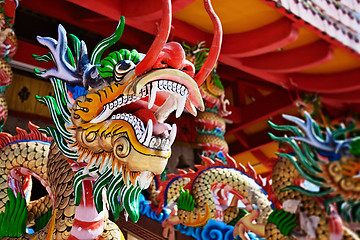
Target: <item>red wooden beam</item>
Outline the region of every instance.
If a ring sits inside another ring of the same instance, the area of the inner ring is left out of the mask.
[[[217,68],[217,73],[221,76],[219,77],[223,76],[226,77],[231,78],[230,81],[235,81],[238,79],[260,80],[263,81],[261,78],[255,76],[241,70],[228,65],[222,64],[220,61]]]
[[[333,94],[322,94],[322,97],[328,99],[328,101],[331,101],[339,103],[360,103],[360,90],[354,90],[356,91],[351,91],[343,93]]]
[[[247,86],[245,87],[246,91],[245,91],[249,97],[253,98],[254,102],[255,101],[264,97],[264,96],[258,89],[260,88],[255,87],[251,87]]]
[[[243,132],[239,131],[234,134],[237,139],[244,148],[247,149],[250,147],[248,143],[248,141],[247,137]]]
[[[242,59],[243,64],[249,67],[254,68],[265,71],[274,72],[284,73],[295,72],[307,69],[324,63],[330,61],[333,57],[333,51],[330,45],[326,41],[320,40],[313,43],[297,48],[285,51],[273,52],[258,56],[246,58]]]
[[[305,91],[323,93],[343,93],[351,91],[360,90],[360,86],[359,82],[360,76],[360,68],[355,69],[336,73],[326,74],[305,74],[299,73],[289,74],[288,76],[291,80],[292,84],[298,88]]]
[[[139,1],[117,0],[107,1],[89,0],[85,1],[81,0],[67,0],[67,1],[105,16],[111,19],[118,19],[122,15],[126,17],[134,20],[147,21],[152,21],[160,19],[162,15],[162,0],[143,0]],[[193,2],[195,0],[172,0],[172,9],[173,13],[175,13]]]
[[[232,89],[233,97],[234,106],[238,106],[241,107],[245,105],[246,105],[245,92],[245,86],[239,83],[241,82],[238,81],[232,84],[234,86],[230,89]]]
[[[235,123],[233,127],[229,127],[226,134],[235,133],[254,123],[270,118],[272,116],[279,114],[294,106],[288,91],[282,90],[284,91],[276,91],[260,99],[241,108],[229,106],[229,110],[231,110],[232,114],[226,118]]]
[[[238,71],[236,72],[240,72],[244,74],[238,74],[234,71],[235,72],[231,72],[224,70],[216,70],[219,75],[221,80],[225,80],[228,82],[233,83],[237,83],[246,86],[270,91],[279,90],[280,88],[279,86],[265,81],[254,76],[248,74],[237,69]]]
[[[246,147],[242,146],[239,142],[234,142],[229,144],[229,154],[232,156],[242,153],[249,152],[259,149],[264,146],[271,143],[273,141],[272,140],[268,134],[268,132],[272,130],[270,128],[267,130],[263,131],[247,136],[247,142],[248,146]]]
[[[67,1],[107,17],[117,22],[121,15],[124,15],[126,19],[126,24],[133,27],[150,34],[155,35],[157,34],[158,26],[161,20],[162,5],[160,0],[153,1],[153,0],[136,1],[119,0],[114,3],[110,1],[86,0],[88,1],[78,0],[67,0]],[[173,27],[172,30],[172,36],[177,37],[182,40],[188,41],[194,44],[200,41],[204,41],[204,40],[211,44],[212,35],[204,32],[194,27],[179,20],[173,19],[172,22]],[[172,2],[172,9],[174,13],[182,9],[195,0],[176,0]],[[142,7],[138,7],[140,3]]]
[[[277,131],[269,127],[269,128],[266,129],[262,131],[249,135],[246,136],[248,147],[244,147],[243,145],[238,142],[234,142],[229,144],[229,154],[232,156],[242,153],[251,152],[258,150],[267,145],[273,142],[273,141],[268,134],[270,132],[276,135],[277,136],[281,136],[285,134],[282,132]],[[282,118],[281,115],[275,115],[277,116],[273,116],[271,121],[276,124],[281,125],[289,124],[289,122]]]
[[[224,35],[222,49],[221,53],[226,54],[233,57],[245,57],[254,56],[262,54],[267,53],[280,48],[293,42],[297,39],[298,35],[298,30],[291,21],[285,18],[281,18],[281,19],[262,27],[247,32],[234,34],[230,34]]]
[[[46,48],[41,46],[42,45],[37,45],[19,40],[18,41],[18,48],[17,52],[14,57],[14,60],[23,63],[31,65],[35,67],[39,67],[47,69],[49,69],[55,66],[53,62],[42,63],[35,60],[32,56],[33,54],[40,55],[46,54],[46,53],[50,51]]]
[[[116,28],[119,18],[113,21],[106,22],[102,21],[89,21],[89,19],[82,19],[84,15],[88,15],[90,19],[92,17],[96,18],[102,16],[83,8],[66,1],[49,0],[45,1],[29,0],[21,1],[20,5],[23,7],[42,14],[48,16],[52,17],[59,20],[84,29],[101,35],[106,37],[111,35]],[[125,26],[124,33],[119,41],[128,45],[134,46],[138,51],[142,52],[146,52],[151,44],[153,40],[153,36],[145,33],[130,26]]]
[[[267,72],[246,66],[245,66],[241,60],[230,56],[229,55],[221,54],[219,58],[219,61],[230,66],[234,68],[236,68],[260,78],[271,83],[281,86],[286,87],[289,85],[289,78],[284,74]]]
[[[274,164],[274,162],[268,157],[259,149],[256,149],[252,151],[251,152],[257,160],[259,160],[260,163],[269,169],[272,169],[272,167]]]

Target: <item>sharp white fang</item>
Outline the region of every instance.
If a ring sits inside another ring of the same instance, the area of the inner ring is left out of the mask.
[[[360,177],[360,173],[358,174],[353,176],[354,179],[359,179]]]
[[[197,110],[194,105],[190,102],[190,106],[193,112],[193,115],[196,116],[197,114]]]
[[[150,141],[152,136],[153,128],[153,123],[151,119],[149,119],[147,125],[147,127],[140,140],[138,141],[141,143],[145,146],[149,146]]]
[[[92,120],[91,119],[91,123],[99,123],[104,121],[109,118],[113,111],[109,109],[109,105],[107,104],[105,105],[104,106],[103,111],[95,118]]]
[[[173,124],[172,127],[172,129],[169,136],[169,142],[170,140],[169,145],[169,147],[171,147],[175,140],[175,139],[177,132],[177,128],[176,124]]]
[[[185,105],[187,97],[186,94],[185,96],[178,98],[177,99],[177,105],[176,114],[176,118],[179,118],[183,112]]]
[[[156,97],[156,93],[158,89],[157,84],[156,82],[153,82],[151,86],[151,91],[149,96],[148,109],[151,109],[153,107]]]

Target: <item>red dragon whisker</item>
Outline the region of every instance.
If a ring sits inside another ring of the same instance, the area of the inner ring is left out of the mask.
[[[162,18],[160,26],[158,32],[154,41],[147,53],[145,57],[135,68],[135,72],[136,76],[142,75],[143,74],[151,69],[157,59],[160,52],[163,48],[166,43],[170,33],[171,25],[172,12],[171,7],[171,0],[163,0],[163,3]]]
[[[212,21],[214,26],[214,35],[213,40],[209,54],[205,62],[202,67],[196,75],[195,80],[199,86],[202,84],[213,69],[217,61],[220,54],[221,47],[222,41],[222,37],[223,33],[221,24],[220,20],[214,11],[211,4],[210,0],[204,0],[204,6]]]

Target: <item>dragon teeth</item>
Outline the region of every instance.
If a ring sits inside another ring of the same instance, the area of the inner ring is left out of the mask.
[[[144,146],[154,149],[161,150],[169,150],[175,139],[176,134],[177,130],[176,124],[172,124],[170,132],[168,130],[164,131],[165,138],[157,137],[153,136],[153,132],[154,128],[153,121],[149,119],[145,130],[143,122],[136,117],[130,114],[124,113],[120,113],[122,114],[117,114],[112,116],[112,120],[123,120],[129,122],[132,126],[135,132],[136,137],[140,143]]]
[[[166,138],[164,138],[152,137],[150,143],[149,147],[154,149],[163,150],[165,149],[166,150],[170,149],[171,145],[170,147],[170,140]]]
[[[120,96],[113,101],[104,105],[103,110],[96,118],[91,121],[91,123],[99,123],[108,119],[115,110],[123,106],[131,103],[149,95],[149,99],[148,106],[149,109],[153,107],[156,97],[157,91],[166,91],[170,92],[175,93],[174,97],[177,98],[178,105],[177,106],[178,108],[176,114],[178,116],[180,116],[184,108],[181,106],[186,105],[182,102],[185,101],[189,93],[187,88],[183,85],[169,80],[158,80],[149,83],[144,86],[140,91],[139,95],[135,96],[134,94],[130,95],[124,95]],[[182,99],[179,101],[178,99]]]
[[[151,86],[150,84],[146,85],[152,90],[148,91],[150,92],[148,105],[148,109],[151,109],[153,106],[156,98],[156,94],[158,90],[157,82],[152,82]]]
[[[91,123],[98,123],[106,120],[111,116],[112,120],[123,120],[129,122],[132,126],[135,132],[136,137],[141,144],[148,147],[160,150],[169,150],[172,144],[174,143],[177,129],[174,123],[170,132],[164,132],[166,138],[153,137],[153,124],[152,120],[149,120],[145,129],[144,123],[135,116],[127,113],[122,113],[110,116],[116,109],[147,96],[149,96],[148,108],[152,108],[156,99],[156,95],[158,91],[164,91],[172,93],[169,97],[167,106],[159,107],[155,114],[157,116],[163,116],[157,121],[162,122],[166,119],[169,114],[176,109],[176,117],[179,117],[183,113],[189,93],[188,89],[182,84],[168,80],[157,80],[148,83],[141,89],[137,96],[135,94],[124,96],[120,96],[113,101],[104,105],[103,110],[99,115],[99,116],[92,120]]]
[[[176,118],[179,118],[184,110],[185,105],[187,97],[188,96],[183,96],[179,98],[177,98]]]
[[[175,140],[175,139],[177,132],[177,128],[176,124],[173,124],[172,127],[170,134],[168,140],[169,138],[169,146],[171,147]]]
[[[140,139],[139,138],[139,142],[143,144],[143,145],[148,147],[150,142],[153,130],[153,123],[151,119],[148,120],[148,121],[146,130],[144,131]]]

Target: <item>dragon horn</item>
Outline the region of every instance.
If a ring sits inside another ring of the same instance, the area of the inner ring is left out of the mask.
[[[213,69],[217,61],[220,54],[221,47],[222,41],[222,34],[223,36],[222,28],[220,20],[214,11],[211,4],[210,0],[204,0],[204,2],[205,8],[211,19],[213,23],[214,27],[214,36],[209,54],[205,62],[202,67],[196,75],[195,80],[199,86],[202,84]]]
[[[144,73],[150,70],[154,64],[160,52],[163,48],[166,43],[167,40],[170,32],[171,24],[171,17],[172,13],[171,8],[171,0],[163,0],[162,21],[155,39],[153,43],[147,53],[144,59],[136,66],[135,71],[136,76],[142,75]]]

